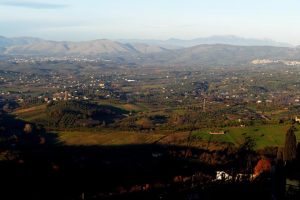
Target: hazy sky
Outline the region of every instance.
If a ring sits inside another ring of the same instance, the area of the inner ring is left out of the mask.
[[[300,0],[27,0],[0,0],[0,35],[11,37],[14,36],[32,36],[56,40],[86,40],[104,38],[113,39],[128,38],[149,39],[163,39],[174,38],[189,39],[199,37],[204,37],[214,35],[235,35],[244,37],[259,38],[268,38],[284,42],[288,42],[294,44],[300,44]]]

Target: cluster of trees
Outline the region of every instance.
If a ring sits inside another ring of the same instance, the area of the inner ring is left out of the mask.
[[[54,102],[48,105],[46,110],[45,117],[37,121],[37,123],[41,124],[47,127],[62,128],[82,127],[101,126],[106,125],[113,122],[118,119],[122,118],[123,114],[128,113],[121,109],[111,106],[99,105],[92,103],[84,101],[61,101],[59,102]]]
[[[220,128],[238,126],[244,125],[249,127],[255,123],[264,123],[264,119],[254,111],[243,106],[237,106],[227,107],[217,110],[213,110],[205,111],[201,108],[193,106],[190,106],[185,109],[175,110],[165,110],[165,112],[160,114],[144,113],[133,115],[123,119],[120,123],[115,126],[123,129],[144,130],[156,129],[165,130],[163,129],[184,130],[184,131],[203,128]]]
[[[43,98],[33,97],[24,97],[24,101],[22,105],[24,107],[29,107],[35,105],[39,105],[45,103],[44,99]]]
[[[13,101],[5,100],[7,101],[2,101],[4,102],[0,103],[0,109],[1,109],[5,112],[11,112],[15,109],[19,107],[19,104]]]
[[[25,147],[30,147],[29,149],[46,142],[44,129],[42,127],[17,119],[3,111],[0,110],[0,160],[11,160],[16,159],[21,156],[19,151]]]
[[[136,117],[138,116],[132,116],[125,118],[119,122],[116,126],[121,129],[138,130],[144,131],[148,131],[153,130],[157,128],[157,125],[162,125],[166,123],[167,123],[168,117],[163,115],[159,115],[147,116],[146,115],[142,116]]]
[[[169,123],[172,127],[176,127],[177,129],[186,130],[190,130],[194,128],[217,127],[235,126],[246,125],[252,125],[256,121],[253,119],[260,119],[262,118],[253,111],[246,108],[242,106],[236,106],[232,107],[211,111],[204,112],[195,110],[187,110],[180,113],[173,113],[170,118]],[[242,121],[237,120],[242,118]],[[233,118],[235,119],[231,119],[230,116]]]

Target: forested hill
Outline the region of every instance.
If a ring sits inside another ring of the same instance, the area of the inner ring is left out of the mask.
[[[79,127],[87,127],[104,126],[113,122],[118,119],[122,118],[127,111],[111,106],[103,105],[99,105],[87,102],[71,101],[61,101],[59,102],[54,102],[49,104],[46,109],[43,115],[36,119],[34,121],[38,124],[44,125],[46,127],[66,128]]]

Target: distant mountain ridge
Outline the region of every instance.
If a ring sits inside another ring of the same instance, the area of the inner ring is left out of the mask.
[[[10,38],[0,37],[0,53],[4,55],[28,55],[26,56],[34,55],[43,56],[41,55],[54,56],[72,56],[70,55],[79,56],[97,56],[105,54],[147,54],[163,52],[168,50],[159,46],[143,44],[125,44],[118,42],[110,40],[105,39],[95,40],[83,42],[71,42],[65,41],[61,42],[45,40],[40,39],[36,38]]]
[[[43,41],[42,39],[31,37],[22,37],[12,38],[8,38],[1,36],[0,37],[0,47],[4,47],[16,45],[24,45],[36,43]]]
[[[69,42],[65,41],[61,42],[44,40],[35,38],[11,38],[0,37],[0,58],[4,56],[51,56],[55,57],[72,56],[82,56],[86,57],[106,59],[126,64],[129,63],[134,65],[149,66],[180,66],[184,67],[189,66],[238,66],[251,64],[253,60],[262,60],[266,59],[275,60],[300,61],[300,47],[277,47],[265,45],[265,46],[255,45],[257,46],[218,44],[202,44],[190,47],[172,48],[168,48],[157,45],[152,45],[138,42],[124,43],[105,39],[80,42]],[[180,40],[172,39],[173,44],[183,42]]]
[[[265,46],[286,47],[293,47],[293,45],[286,43],[278,42],[268,39],[262,39],[244,38],[231,35],[226,35],[222,36],[215,36],[199,38],[189,40],[185,40],[179,39],[174,38],[166,40],[135,40],[137,39],[130,40],[122,39],[117,41],[124,43],[144,43],[150,45],[158,45],[167,48],[175,48],[190,47],[205,44],[223,44],[241,46]]]
[[[293,60],[300,61],[300,49],[294,48],[281,47],[259,46],[240,46],[228,45],[216,44],[214,45],[201,45],[175,50],[170,53],[164,53],[156,54],[149,59],[145,58],[145,62],[150,65],[154,65],[163,64],[170,66],[229,66],[251,64],[252,61],[256,59]]]

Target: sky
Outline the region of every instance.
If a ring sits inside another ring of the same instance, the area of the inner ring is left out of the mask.
[[[300,0],[27,0],[0,0],[0,35],[8,37],[30,36],[53,40],[66,40],[79,41],[106,38],[107,39],[167,39],[171,38],[190,39],[215,35],[234,35],[247,38],[271,39],[282,42],[287,42],[295,45],[300,43]]]

